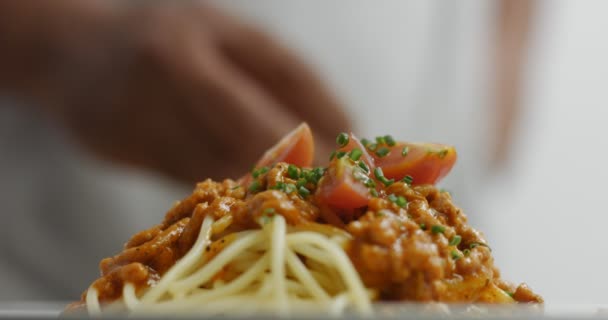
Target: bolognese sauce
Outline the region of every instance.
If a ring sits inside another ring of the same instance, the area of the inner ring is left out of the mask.
[[[457,157],[453,147],[435,144],[417,144],[397,142],[390,136],[379,137],[373,141],[358,139],[352,134],[340,134],[337,139],[338,146],[327,167],[310,167],[312,157],[309,153],[310,130],[305,126],[298,129],[264,156],[252,171],[237,181],[228,179],[220,182],[207,180],[197,184],[192,194],[175,204],[160,224],[136,234],[126,243],[122,252],[100,261],[101,277],[90,285],[97,290],[100,303],[108,303],[120,298],[125,282],[133,284],[137,293],[153,287],[172,265],[188,252],[196,240],[204,218],[210,216],[221,223],[213,224],[219,241],[204,250],[218,254],[230,241],[229,235],[235,232],[259,228],[260,221],[276,215],[283,216],[288,226],[294,228],[313,224],[328,225],[343,230],[349,237],[345,250],[365,286],[376,291],[378,300],[505,303],[518,302],[542,303],[543,299],[524,284],[514,285],[502,279],[492,257],[492,251],[481,233],[470,226],[463,211],[454,205],[450,194],[434,186],[452,167]],[[285,162],[295,154],[308,160],[296,164]],[[70,305],[71,309],[83,306],[87,292],[80,301]],[[230,276],[224,273],[217,277]]]

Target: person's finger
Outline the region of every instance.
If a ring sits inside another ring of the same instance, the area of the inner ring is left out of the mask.
[[[191,61],[188,72],[183,74],[185,78],[182,88],[184,96],[190,100],[185,103],[190,109],[194,126],[206,127],[209,133],[203,142],[213,145],[220,158],[229,159],[237,167],[247,170],[264,151],[275,143],[286,133],[298,125],[299,121],[288,109],[282,106],[258,84],[230,62],[226,60],[211,47],[209,43],[203,43],[200,51],[191,50],[190,55],[186,61]]]
[[[291,108],[300,116],[306,120],[322,134],[333,136],[341,131],[348,131],[350,126],[342,106],[317,75],[313,72],[311,68],[285,48],[263,33],[244,28],[228,37],[224,38],[222,43],[227,56],[249,73],[251,77],[260,82],[278,101]]]
[[[214,16],[210,20],[219,36],[220,45],[228,58],[248,73],[250,77],[259,83],[282,104],[294,110],[300,117],[308,122],[322,138],[333,139],[338,132],[350,130],[350,124],[339,101],[328,89],[318,75],[313,72],[311,68],[289,50],[266,34],[252,27],[238,22],[233,18],[218,12],[214,12]]]

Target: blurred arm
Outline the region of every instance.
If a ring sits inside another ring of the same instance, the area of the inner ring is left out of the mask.
[[[44,90],[49,90],[52,82],[50,76],[54,75],[63,62],[61,58],[67,56],[65,51],[70,50],[69,42],[79,30],[96,30],[87,26],[100,23],[109,15],[118,14],[113,1],[81,0],[21,0],[19,1],[0,1],[0,71],[0,93],[8,94],[14,97],[26,99],[35,96],[45,96]]]
[[[501,0],[499,6],[494,60],[495,64],[496,104],[496,140],[492,163],[495,168],[508,161],[511,140],[520,112],[522,76],[527,52],[528,38],[533,17],[535,1],[519,1]]]

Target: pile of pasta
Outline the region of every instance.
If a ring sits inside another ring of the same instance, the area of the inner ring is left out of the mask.
[[[336,138],[337,146],[326,167],[311,167],[314,152],[312,134],[304,123],[264,154],[252,171],[236,181],[228,179],[220,182],[209,180],[198,183],[192,194],[175,205],[160,224],[133,236],[118,255],[101,260],[102,274],[68,310],[86,309],[92,316],[116,312],[134,314],[236,314],[267,313],[286,315],[312,312],[337,316],[348,311],[370,316],[374,311],[374,301],[389,301],[467,303],[542,303],[542,299],[524,284],[514,285],[503,280],[494,264],[490,248],[480,232],[468,225],[466,215],[453,204],[449,193],[436,187],[436,183],[448,173],[457,158],[453,146],[398,142],[390,136],[383,136],[371,141],[343,133]]]

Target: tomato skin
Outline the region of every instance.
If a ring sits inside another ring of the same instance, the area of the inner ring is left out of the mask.
[[[350,163],[347,157],[339,159],[335,159],[331,162],[326,174],[319,184],[317,191],[317,200],[335,207],[343,209],[353,209],[366,206],[371,198],[370,192],[362,182],[356,180],[353,175],[354,165]]]
[[[303,123],[287,134],[276,144],[265,152],[255,165],[255,169],[267,166],[271,166],[279,162],[284,162],[301,167],[311,167],[314,159],[314,142],[311,130],[307,123]],[[250,172],[239,179],[240,185],[247,185],[253,180]]]
[[[395,146],[391,147],[391,151],[387,156],[383,157],[374,156],[375,162],[377,166],[382,168],[385,176],[390,179],[400,180],[409,174],[413,179],[413,184],[417,185],[426,184],[436,184],[450,172],[457,159],[457,154],[454,147],[446,145],[431,143],[418,143],[398,142]],[[402,150],[407,146],[408,150],[406,157],[402,155]]]
[[[347,152],[351,151],[356,148],[362,150],[362,156],[359,158],[370,168],[371,172],[375,166],[374,158],[370,155],[368,151],[365,147],[353,133],[349,133],[349,140],[348,144],[337,150],[343,152]]]
[[[266,166],[270,166],[279,162],[284,162],[301,167],[311,167],[314,159],[314,143],[311,130],[307,123],[303,123],[283,137],[278,143],[266,151],[259,161],[256,164],[256,168]]]

